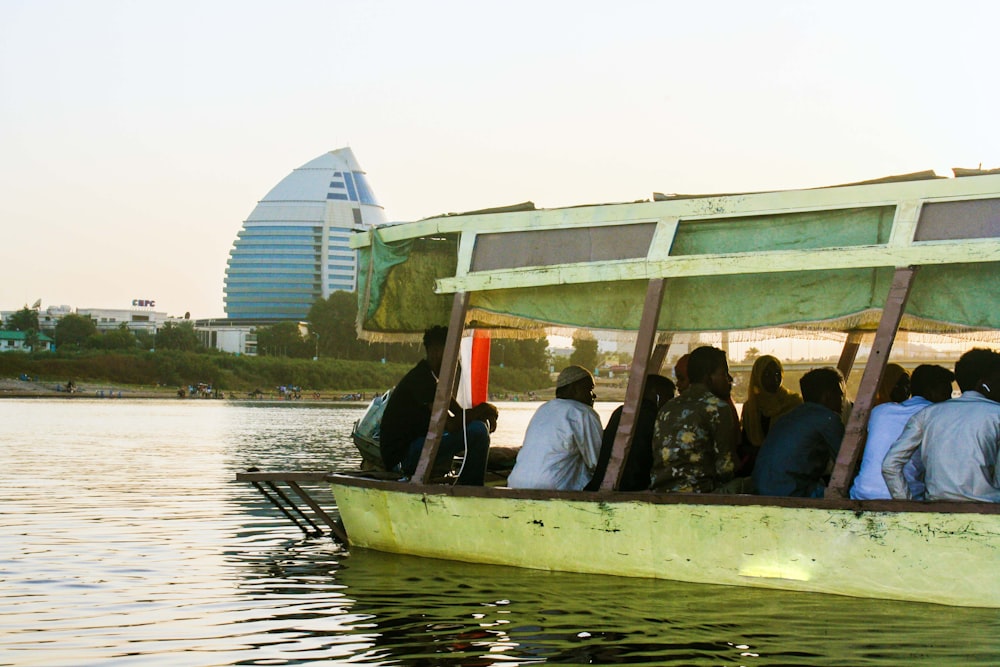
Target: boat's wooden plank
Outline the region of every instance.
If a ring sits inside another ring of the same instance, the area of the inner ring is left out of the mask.
[[[859,331],[849,331],[838,362],[837,367],[843,376],[846,382],[850,376],[863,336],[863,333]]]
[[[854,476],[867,434],[867,424],[878,386],[885,368],[913,283],[917,267],[905,267],[895,272],[879,326],[877,330],[840,449],[825,495],[829,497],[846,497]]]
[[[274,471],[264,472],[238,472],[235,480],[243,482],[286,482],[290,481],[299,482],[323,482],[328,480],[329,471]]]
[[[417,467],[412,479],[414,482],[427,483],[430,479],[433,467],[448,418],[455,385],[460,349],[460,345],[469,298],[468,292],[457,292],[454,297],[447,338],[434,401],[429,429]]]
[[[660,335],[651,355],[647,369],[647,374],[658,374],[660,373],[672,342],[673,334],[668,332],[660,334]]]
[[[401,225],[379,227],[380,238],[389,243],[410,238],[447,233],[458,233],[472,229],[481,232],[497,232],[524,229],[582,225],[642,223],[671,218],[702,219],[874,206],[897,205],[901,202],[921,202],[995,198],[1000,192],[1000,175],[986,175],[953,179],[924,180],[786,191],[733,194],[661,201],[551,209],[523,212],[439,217]],[[355,234],[351,238],[352,249],[371,245],[371,232]]]
[[[292,480],[285,480],[288,485],[313,511],[328,527],[333,535],[343,544],[348,546],[349,542],[348,537],[342,525],[331,518],[316,501],[312,498],[310,494],[296,482]]]
[[[666,282],[662,279],[654,279],[649,282],[633,356],[624,404],[618,429],[615,435],[612,451],[601,486],[601,490],[612,490],[618,488],[623,469],[631,448],[639,409],[658,323]]]
[[[1000,503],[944,502],[930,502],[885,500],[857,501],[846,498],[831,498],[815,499],[728,494],[662,493],[648,491],[634,492],[599,492],[516,489],[505,487],[492,487],[460,486],[448,484],[423,484],[373,479],[331,472],[326,479],[332,484],[400,491],[424,496],[447,495],[473,496],[487,498],[508,498],[557,501],[576,500],[600,503],[629,503],[636,502],[664,504],[744,506],[748,505],[799,508],[840,509],[862,512],[902,512],[958,514],[1000,514]]]
[[[1000,238],[962,242],[941,241],[903,246],[875,245],[764,252],[690,255],[652,259],[622,260],[479,272],[457,277],[436,280],[435,292],[442,293],[534,287],[545,285],[576,284],[683,277],[775,273],[845,269],[857,269],[942,264],[1000,262]]]

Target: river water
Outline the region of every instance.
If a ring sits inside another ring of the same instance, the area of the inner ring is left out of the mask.
[[[452,665],[601,664],[686,665],[1000,665],[1000,611],[713,586],[489,567],[342,549],[327,539],[306,539],[233,475],[253,464],[264,470],[351,470],[359,463],[348,434],[361,409],[290,403],[258,403],[188,400],[6,399],[0,407],[0,665],[283,665],[287,664]],[[498,443],[515,443],[535,405],[503,403]],[[604,419],[614,406],[598,404]]]

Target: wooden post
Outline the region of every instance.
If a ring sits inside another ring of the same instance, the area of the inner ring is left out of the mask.
[[[663,364],[672,342],[673,333],[663,333],[658,337],[657,342],[653,349],[647,369],[647,375],[660,373]]]
[[[843,376],[846,383],[850,376],[863,335],[862,331],[856,330],[850,330],[848,334],[838,362],[837,367]]]
[[[910,292],[917,267],[904,267],[896,269],[871,350],[841,445],[828,488],[825,493],[825,498],[843,498],[847,496],[867,434],[867,425],[873,403]]]
[[[653,344],[656,334],[666,281],[662,278],[654,278],[649,281],[626,391],[624,406],[608,464],[601,486],[603,492],[617,489],[632,443],[639,408],[641,404],[645,381],[650,363]]]
[[[448,418],[455,386],[461,340],[469,298],[467,292],[455,292],[442,364],[439,375],[429,428],[418,465],[410,482],[424,484],[429,482],[433,467]]]

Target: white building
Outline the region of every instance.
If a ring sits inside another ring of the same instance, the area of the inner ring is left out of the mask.
[[[260,322],[307,319],[309,310],[317,300],[339,290],[352,292],[356,290],[357,252],[349,247],[349,238],[354,233],[385,222],[384,212],[350,148],[343,148],[323,154],[294,170],[268,192],[252,211],[239,232],[231,250],[225,274],[224,297],[225,309],[228,319]]]

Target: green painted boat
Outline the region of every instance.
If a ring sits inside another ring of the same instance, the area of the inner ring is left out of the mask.
[[[448,322],[449,335],[435,409],[421,463],[409,483],[331,474],[329,480],[351,545],[395,553],[532,568],[829,593],[968,606],[1000,607],[1000,584],[993,570],[1000,560],[1000,507],[990,504],[847,500],[846,496],[864,444],[866,425],[878,383],[897,335],[946,337],[953,342],[995,341],[1000,330],[1000,174],[963,169],[950,179],[928,172],[830,188],[707,196],[657,195],[650,201],[541,210],[525,205],[386,226],[355,235],[351,244],[359,250],[359,331],[370,340],[417,340],[426,327]],[[622,493],[615,490],[629,446],[643,377],[659,368],[672,341],[709,332],[738,332],[745,336],[837,336],[844,344],[838,367],[848,376],[861,345],[870,349],[826,498],[816,500],[713,494]],[[467,329],[488,329],[494,337],[535,335],[579,327],[635,337],[635,348],[623,415],[603,488],[597,492],[549,492],[430,484],[430,471],[445,422],[446,388],[453,385],[460,338]]]

